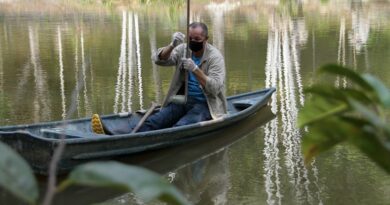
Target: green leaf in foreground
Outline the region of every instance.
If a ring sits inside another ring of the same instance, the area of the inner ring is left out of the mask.
[[[310,125],[310,132],[303,136],[302,141],[302,149],[306,163],[310,162],[314,157],[321,153],[330,149],[334,146],[346,140],[347,138],[347,134],[351,128],[348,124],[344,123],[336,118],[332,117],[332,118],[325,119],[318,123],[318,122]]]
[[[301,127],[312,124],[325,119],[331,116],[345,112],[348,109],[348,105],[346,103],[333,100],[329,100],[324,98],[314,98],[309,102],[302,108],[298,118],[298,126]]]
[[[389,146],[386,146],[378,137],[374,135],[370,135],[366,134],[367,135],[359,135],[353,136],[353,138],[349,141],[357,147],[370,158],[386,171],[390,174],[390,151]]]
[[[390,91],[384,84],[374,77],[368,74],[362,75],[352,70],[336,65],[328,65],[321,68],[321,72],[343,76],[354,82],[355,86],[352,87],[339,89],[328,85],[315,85],[305,90],[309,93],[313,94],[313,99],[304,106],[299,115],[299,127],[307,126],[310,131],[302,139],[302,148],[306,163],[320,153],[325,151],[342,142],[347,142],[353,145],[359,149],[373,161],[390,173],[390,129],[384,113],[390,106]]]
[[[118,188],[127,191],[131,191],[135,193],[137,197],[146,202],[156,199],[167,202],[170,204],[189,204],[189,203],[178,190],[159,175],[144,168],[133,166],[109,161],[111,162],[94,162],[81,165],[74,169],[70,174],[67,180],[62,183],[59,188],[61,190],[72,184],[91,186]]]
[[[351,88],[344,88],[342,89],[327,85],[314,85],[308,88],[305,88],[305,93],[310,93],[314,95],[316,95],[325,99],[330,99],[336,101],[340,101],[347,102],[347,98],[350,98],[358,100],[367,104],[370,104],[375,102],[367,96],[367,92]]]
[[[39,196],[37,183],[32,170],[24,159],[8,146],[0,142],[0,186],[9,191],[17,197],[22,200],[31,204],[35,204]]]
[[[369,83],[360,75],[354,71],[345,67],[339,65],[333,64],[327,64],[329,65],[322,66],[320,69],[320,73],[326,73],[333,74],[346,77],[347,78],[358,85],[362,88],[368,91],[373,91],[373,89]]]
[[[384,131],[387,136],[390,136],[390,129],[387,123],[382,119],[374,112],[359,102],[354,100],[349,100],[352,107],[364,117],[372,126],[375,126],[377,133]]]
[[[368,74],[364,74],[363,77],[366,81],[366,82],[370,84],[372,88],[376,91],[377,96],[382,105],[386,108],[390,108],[390,92],[388,88],[379,80],[373,76]]]

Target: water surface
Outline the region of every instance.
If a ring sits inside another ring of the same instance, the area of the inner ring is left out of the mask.
[[[319,157],[309,166],[304,166],[300,148],[300,138],[305,131],[299,130],[295,127],[299,110],[308,99],[302,88],[322,79],[315,76],[318,67],[330,62],[342,64],[360,72],[372,73],[390,86],[390,3],[383,1],[272,1],[260,2],[248,1],[227,1],[192,3],[191,19],[207,23],[210,28],[210,41],[225,55],[227,70],[227,94],[231,95],[272,86],[277,88],[277,92],[273,97],[269,107],[277,116],[265,124],[259,121],[257,127],[249,130],[235,129],[241,139],[230,146],[217,147],[190,160],[177,159],[184,162],[167,168],[161,164],[144,165],[163,174],[177,186],[195,204],[385,204],[389,203],[390,178],[356,149],[346,146],[341,146]],[[89,117],[93,113],[104,114],[142,109],[147,109],[152,101],[161,102],[169,86],[173,69],[156,67],[150,61],[151,52],[169,43],[171,34],[177,31],[186,32],[185,6],[159,4],[113,7],[102,5],[86,5],[41,2],[28,4],[0,2],[0,125],[11,125],[85,117]],[[74,199],[75,193],[84,193],[77,189],[72,193],[60,195],[55,204],[83,204],[96,198],[93,194],[85,194]],[[109,204],[137,203],[132,195],[107,194],[101,201],[109,200]],[[334,83],[339,86],[347,86],[351,83],[339,78]],[[9,203],[7,195],[2,192],[0,202]],[[75,113],[67,113],[71,107],[76,107]],[[179,151],[184,157],[187,150],[183,148]],[[221,133],[217,138],[222,138],[229,133]]]

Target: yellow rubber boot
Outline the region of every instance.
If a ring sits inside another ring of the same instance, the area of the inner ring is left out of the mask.
[[[91,127],[93,132],[97,134],[105,134],[101,120],[98,114],[93,114],[91,121]]]

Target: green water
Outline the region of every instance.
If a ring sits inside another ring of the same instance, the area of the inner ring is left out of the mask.
[[[201,159],[164,169],[165,164],[156,164],[148,166],[165,175],[195,204],[390,204],[390,177],[353,147],[341,146],[321,156],[310,166],[304,166],[300,149],[301,132],[295,126],[298,111],[307,99],[301,89],[317,81],[316,71],[319,66],[330,62],[344,64],[357,71],[373,73],[390,87],[390,1],[270,1],[262,2],[245,0],[214,3],[206,1],[192,2],[191,19],[202,21],[209,25],[211,42],[224,53],[227,69],[227,94],[231,95],[271,86],[278,87],[270,106],[276,117],[268,123],[240,136],[241,140],[230,146],[208,152]],[[116,6],[44,2],[39,1],[14,3],[0,0],[0,125],[13,125],[91,116],[92,112],[106,114],[116,112],[147,109],[152,101],[161,102],[168,88],[173,70],[169,68],[159,68],[150,62],[151,51],[169,43],[171,34],[177,31],[186,32],[186,12],[184,6],[156,4],[129,6]],[[136,203],[132,195],[105,194],[96,197],[96,193],[77,190],[60,196],[54,204],[84,204],[92,202],[109,200],[110,204]],[[1,204],[13,204],[6,193],[1,193]],[[348,86],[349,82],[340,79],[334,83],[340,86]],[[186,150],[182,149],[177,155],[185,157]],[[223,133],[217,138],[223,138],[227,133]],[[67,112],[75,107],[74,113]]]

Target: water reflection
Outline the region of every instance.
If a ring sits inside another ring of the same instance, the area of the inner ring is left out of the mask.
[[[143,109],[143,93],[142,76],[141,53],[140,48],[139,25],[138,14],[134,14],[131,12],[122,11],[122,30],[119,63],[116,86],[115,89],[115,94],[114,113],[130,111],[132,106],[133,98],[134,81],[133,78],[135,77],[138,84],[138,94],[140,106],[140,109]],[[133,61],[134,57],[136,59],[137,73],[136,77],[134,74],[133,65]],[[135,53],[133,46],[135,42]]]
[[[351,24],[352,28],[349,35],[349,40],[353,50],[353,66],[356,70],[357,64],[356,54],[361,54],[362,51],[364,51],[364,55],[365,67],[366,71],[370,70],[370,66],[368,56],[367,42],[369,38],[370,30],[370,11],[365,11],[363,7],[363,3],[361,1],[351,2]]]
[[[76,90],[77,90],[75,94],[75,101],[77,109],[77,116],[75,117],[79,118],[81,115],[79,107],[80,107],[80,93],[78,89],[80,86],[79,78],[80,74],[79,67],[79,59],[78,55],[79,51],[79,42],[78,44],[79,38],[76,31],[75,33],[75,37],[74,50],[74,58],[75,76],[75,86]]]
[[[309,171],[304,165],[300,142],[301,135],[300,131],[296,128],[299,106],[304,104],[304,95],[302,89],[302,83],[300,71],[300,46],[303,46],[307,41],[307,33],[304,20],[303,18],[291,19],[291,17],[282,15],[280,16],[275,14],[270,18],[269,27],[267,49],[266,72],[266,87],[278,87],[278,93],[272,97],[272,110],[276,112],[280,111],[280,115],[272,122],[265,127],[265,146],[263,152],[265,156],[264,167],[265,187],[267,194],[267,204],[282,204],[283,194],[281,190],[281,172],[283,166],[279,159],[284,155],[284,166],[286,167],[290,183],[292,184],[295,196],[296,203],[301,204],[307,203],[311,204],[316,203],[322,203],[320,198],[318,185],[316,189],[310,188],[311,183],[318,184],[318,182],[312,182],[309,178]],[[285,149],[280,150],[278,146],[281,143]],[[312,168],[316,169],[314,163]],[[317,176],[314,180],[318,180]],[[315,171],[314,174],[319,174]]]
[[[365,14],[363,10],[362,4],[361,0],[356,2],[354,0],[351,4],[351,22],[352,28],[349,36],[349,40],[355,51],[356,51],[358,55],[366,45],[369,36],[370,26],[369,13]]]
[[[135,14],[134,17],[135,25],[136,49],[137,65],[138,79],[137,77],[138,82],[138,86],[139,90],[138,95],[139,93],[140,109],[143,109],[143,93],[142,76],[141,57],[140,44],[139,29],[139,25],[138,14]]]
[[[62,40],[61,33],[61,29],[59,25],[57,28],[58,47],[58,51],[59,69],[60,87],[61,92],[62,108],[62,119],[65,119],[66,117],[66,104],[65,91],[64,78],[64,74],[63,55]]]
[[[265,146],[263,152],[265,156],[264,165],[265,189],[267,193],[267,204],[281,204],[282,195],[280,189],[280,174],[279,172],[281,168],[279,160],[278,135],[279,137],[278,130],[279,119],[278,118],[269,123],[265,127],[265,136],[264,140]],[[268,87],[277,86],[277,73],[280,66],[279,36],[279,32],[275,32],[275,27],[270,27],[268,36],[267,51],[267,60],[265,69],[266,73],[266,82],[265,86]],[[277,99],[277,95],[273,94],[271,102],[271,108],[274,113],[277,113],[278,108]],[[276,23],[273,22],[269,25],[273,25]]]
[[[127,105],[127,109],[130,113],[132,104],[133,86],[133,63],[135,56],[134,58],[133,45],[133,14],[134,13],[130,12],[128,14],[128,94],[127,99],[128,97]]]
[[[346,65],[346,43],[345,39],[346,31],[345,33],[346,28],[345,23],[345,18],[343,17],[341,17],[340,22],[339,36],[338,47],[338,54],[337,63],[344,66]],[[338,87],[340,86],[340,79],[337,75],[336,83],[335,81],[335,86]],[[343,82],[343,87],[344,89],[347,85],[347,82],[345,77],[344,76],[342,80]]]
[[[347,65],[346,58],[347,53],[346,50],[347,43],[346,40],[346,35],[351,49],[351,61],[352,67],[356,70],[358,66],[357,63],[357,56],[364,52],[364,58],[366,71],[370,68],[368,56],[368,50],[366,45],[369,38],[370,30],[370,15],[369,11],[364,11],[361,0],[355,2],[351,2],[351,5],[349,9],[351,11],[350,15],[351,21],[351,28],[347,33],[346,24],[346,17],[343,15],[340,19],[339,39],[338,44],[338,50],[337,63],[344,66]],[[346,88],[348,83],[345,77],[341,78],[343,79],[337,78],[335,84],[338,88],[342,80],[342,87]]]
[[[155,98],[156,102],[162,102],[162,94],[163,96],[162,83],[160,77],[160,71],[155,63],[152,63],[152,67],[153,77],[155,88],[156,95]],[[157,51],[156,38],[156,32],[155,27],[150,26],[149,29],[149,40],[151,53],[155,53]]]
[[[228,154],[227,148],[223,150],[206,158],[198,161],[197,161],[192,164],[181,169],[176,172],[175,181],[172,182],[181,189],[184,193],[189,194],[189,200],[194,204],[212,204],[219,205],[228,203],[227,197],[227,193],[231,186],[230,183],[230,178]]]
[[[219,3],[212,2],[207,5],[206,4],[206,8],[209,12],[210,18],[211,16],[212,27],[213,45],[220,50],[223,55],[225,51],[224,46],[224,39],[225,41],[224,35],[225,31],[224,26],[225,25],[224,18],[225,13],[226,13],[235,9],[239,7],[240,3],[241,2],[237,2],[233,3],[228,1],[223,1],[225,2]]]
[[[227,90],[229,94],[250,91],[262,87],[276,86],[279,93],[272,98],[272,110],[280,115],[264,128],[265,136],[261,130],[252,135],[259,143],[235,150],[228,160],[229,171],[233,176],[226,183],[234,187],[228,191],[229,203],[253,197],[261,203],[276,204],[319,204],[323,201],[332,204],[342,200],[352,203],[362,199],[379,203],[389,202],[384,193],[388,188],[388,180],[378,173],[375,166],[368,165],[374,171],[360,170],[361,163],[367,165],[368,159],[356,159],[357,155],[338,150],[331,153],[330,160],[319,159],[307,168],[302,165],[299,141],[301,134],[295,127],[298,108],[308,100],[302,92],[302,86],[318,80],[312,75],[317,67],[330,62],[337,62],[360,71],[364,68],[384,79],[389,79],[389,42],[389,4],[369,1],[266,1],[244,1],[236,2],[223,0],[208,4],[193,2],[192,19],[205,21],[210,27],[214,43],[225,55],[229,72],[227,82],[231,83]],[[163,90],[169,86],[170,72],[160,70],[150,62],[150,52],[164,44],[172,32],[184,28],[185,12],[183,8],[152,8],[148,6],[146,10],[137,10],[137,20],[135,13],[111,11],[106,13],[93,10],[89,13],[52,13],[26,14],[21,10],[11,15],[0,5],[0,113],[2,122],[17,124],[60,119],[64,117],[64,109],[72,109],[70,95],[71,88],[76,89],[77,117],[89,116],[91,110],[107,113],[129,111],[150,100],[146,97],[161,101]],[[249,169],[258,165],[242,164],[242,168],[235,166],[234,162],[252,158],[257,164],[264,155],[263,168]],[[178,165],[177,153],[167,157],[166,161],[156,164],[153,169],[158,170],[174,158]],[[178,183],[180,173],[171,167],[160,172],[171,172],[173,180]],[[252,179],[253,188],[238,180]],[[343,87],[349,85],[341,79],[338,86]],[[82,199],[96,198],[92,193]],[[261,65],[252,69],[253,65],[265,64],[265,72]],[[181,149],[179,153],[188,153],[188,149]],[[68,30],[66,25],[74,26],[74,30]],[[259,156],[259,149],[263,150],[263,155]]]
[[[77,112],[77,117],[86,116],[91,116],[92,112],[91,106],[88,94],[89,94],[87,83],[88,85],[87,78],[87,68],[88,66],[85,57],[85,48],[84,35],[83,26],[81,25],[76,27],[74,37],[75,41],[74,42],[74,60],[75,86],[74,90],[75,94],[75,102],[71,101],[75,104]],[[82,99],[80,94],[82,88]],[[91,80],[92,79],[92,72],[90,76]],[[81,55],[81,63],[79,58]],[[91,81],[90,84],[93,84],[92,80]]]
[[[83,85],[83,90],[84,108],[85,114],[86,116],[90,116],[92,115],[92,111],[91,106],[89,100],[88,94],[87,79],[86,70],[87,72],[87,65],[85,57],[85,52],[84,33],[82,28],[80,34],[81,53],[81,73]]]
[[[18,91],[21,94],[17,96],[20,97],[24,96],[22,93],[28,90],[25,86],[28,81],[32,67],[32,69],[35,85],[35,93],[33,101],[33,107],[34,105],[33,114],[34,122],[39,122],[45,120],[49,120],[51,113],[50,102],[50,98],[47,98],[48,95],[47,74],[43,69],[41,65],[40,58],[39,45],[39,41],[38,28],[33,26],[29,25],[28,30],[30,50],[30,58],[23,70],[23,74],[21,79],[19,80]]]
[[[117,81],[115,91],[115,96],[114,113],[118,113],[119,99],[121,97],[122,97],[122,101],[121,106],[122,104],[121,113],[124,109],[124,104],[126,100],[125,92],[126,91],[122,89],[126,86],[121,84],[125,84],[126,72],[127,67],[126,66],[126,43],[127,17],[126,12],[122,12],[122,31],[121,44],[120,51],[119,64],[117,77]]]
[[[226,127],[225,132],[220,135],[216,133],[209,133],[204,138],[197,140],[178,146],[170,148],[128,157],[123,157],[120,161],[143,166],[162,174],[180,190],[184,193],[193,204],[238,204],[228,201],[235,197],[242,203],[242,198],[246,198],[246,196],[241,196],[232,190],[238,187],[235,180],[249,177],[243,172],[235,172],[241,168],[230,158],[236,154],[232,151],[231,147],[237,145],[236,142],[245,136],[250,139],[253,139],[254,130],[260,126],[268,122],[275,117],[268,106],[265,106],[257,113],[239,122],[234,126]],[[137,199],[133,194],[129,193],[108,201],[102,204],[145,204]],[[237,159],[238,162],[247,163],[252,163],[246,159]],[[149,204],[162,204],[157,202]]]
[[[6,104],[5,100],[4,83],[4,69],[3,54],[2,49],[0,49],[0,105],[2,108],[0,112],[0,117],[5,118],[6,114],[5,104]],[[0,39],[0,48],[3,48],[2,47],[2,39]]]
[[[176,186],[187,198],[192,204],[206,204],[221,205],[228,204],[228,193],[231,187],[230,180],[229,157],[229,153],[227,149],[222,150],[217,152],[208,157],[191,163],[191,164],[169,173],[165,175],[165,178]],[[118,204],[146,204],[132,193],[128,193],[102,203],[102,204],[110,204],[114,205]],[[149,204],[166,204],[158,201],[146,203]]]
[[[194,161],[189,164],[164,175],[164,177],[176,186],[187,198],[192,204],[200,204],[198,205],[208,204],[221,205],[228,204],[228,193],[231,187],[230,180],[229,157],[228,149],[221,149],[204,158]],[[132,193],[128,193],[102,203],[102,204],[109,204],[113,205],[120,204],[146,204],[136,196]],[[165,203],[155,201],[147,203],[148,204],[166,204]]]

